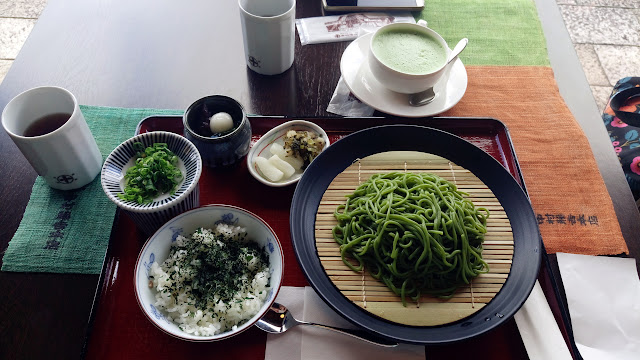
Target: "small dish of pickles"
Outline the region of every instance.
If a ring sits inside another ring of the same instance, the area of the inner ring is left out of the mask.
[[[309,164],[325,149],[329,146],[329,139],[325,131],[314,123],[303,120],[292,120],[275,127],[262,136],[253,146],[247,156],[248,169],[252,176],[265,185],[276,187],[288,186],[297,182]]]

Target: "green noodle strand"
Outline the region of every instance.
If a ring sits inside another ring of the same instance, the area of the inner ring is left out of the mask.
[[[348,196],[344,205],[339,205],[334,213],[338,223],[332,230],[334,240],[339,244],[342,260],[352,271],[361,272],[366,268],[374,278],[379,280],[400,297],[405,307],[407,298],[417,302],[422,294],[429,294],[443,298],[451,298],[459,287],[468,284],[479,274],[488,272],[488,266],[481,256],[489,210],[477,207],[452,183],[432,174],[402,173],[375,174]]]

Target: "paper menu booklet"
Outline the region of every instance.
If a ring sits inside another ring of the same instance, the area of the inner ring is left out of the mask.
[[[327,11],[343,12],[354,11],[388,11],[401,10],[418,11],[424,9],[424,0],[322,0],[324,9]]]

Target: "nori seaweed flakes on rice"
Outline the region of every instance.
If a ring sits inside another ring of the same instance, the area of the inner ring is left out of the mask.
[[[200,336],[209,336],[232,330],[255,315],[263,304],[269,290],[269,261],[267,252],[256,243],[248,239],[245,228],[224,224],[219,224],[213,229],[198,228],[189,238],[179,235],[171,247],[169,257],[160,265],[155,261],[150,268],[150,284],[156,291],[156,306],[163,310],[167,317],[187,333]]]

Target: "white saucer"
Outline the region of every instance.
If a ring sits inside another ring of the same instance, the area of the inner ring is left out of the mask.
[[[429,104],[418,107],[409,106],[408,95],[394,92],[388,89],[375,79],[370,70],[367,58],[371,34],[367,34],[356,39],[346,48],[341,58],[340,67],[344,81],[352,93],[361,101],[377,110],[393,115],[407,117],[424,117],[436,115],[450,109],[460,101],[467,89],[467,72],[461,60],[457,59],[451,68],[448,81],[440,81],[433,87],[437,97]]]

